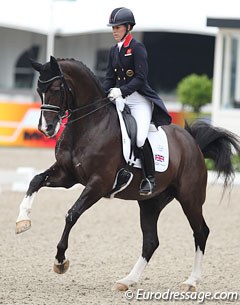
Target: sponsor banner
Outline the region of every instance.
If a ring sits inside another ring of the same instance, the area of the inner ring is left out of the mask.
[[[57,136],[57,137],[49,139],[40,132],[38,130],[38,123],[40,115],[40,102],[30,103],[22,103],[4,102],[0,102],[0,146],[17,146],[40,147],[55,147],[56,142],[60,135],[62,131],[63,127],[61,129]],[[174,123],[182,126],[184,125],[184,121],[182,113],[178,112],[171,112],[172,117]]]
[[[54,147],[57,139],[55,138],[48,139],[48,138],[38,131],[38,123],[40,115],[40,103],[24,103],[0,102],[0,146],[18,146],[41,147]]]
[[[182,127],[184,126],[185,122],[185,116],[184,118],[185,114],[181,111],[179,112],[173,111],[175,112],[171,111],[170,110],[170,114],[172,118],[172,123],[179,125]]]

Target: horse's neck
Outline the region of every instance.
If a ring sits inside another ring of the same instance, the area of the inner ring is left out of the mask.
[[[70,118],[70,121],[78,121],[73,124],[76,128],[79,128],[85,132],[94,129],[98,132],[98,127],[101,128],[105,122],[109,120],[115,110],[114,109],[113,105],[108,105],[105,96],[104,90],[102,89],[100,84],[88,68],[84,66],[75,66],[74,73],[72,73],[71,78],[73,83],[74,93],[75,98],[73,108],[74,112]],[[102,122],[103,120],[103,124],[99,124]]]
[[[95,101],[104,98],[104,92],[100,84],[94,75],[87,67],[83,66],[82,69],[78,69],[76,75],[75,73],[74,82],[74,86],[76,91],[75,93],[76,103],[76,107],[81,107],[86,105],[91,104]]]
[[[77,130],[77,134],[80,136],[85,137],[90,134],[95,133],[96,136],[102,134],[106,134],[106,130],[109,126],[113,126],[115,120],[117,123],[117,113],[114,107],[114,105],[106,103],[106,100],[101,103],[97,104],[98,106],[91,107],[88,112],[76,112],[69,122],[70,122],[70,126],[73,132]]]
[[[111,113],[112,107],[109,109],[108,100],[101,93],[97,93],[99,94],[93,95],[85,96],[83,101],[79,99],[74,117],[74,119],[79,119],[80,120],[84,119],[85,124],[90,124],[93,122],[96,124],[100,121],[105,119],[106,115],[107,117],[110,110]]]

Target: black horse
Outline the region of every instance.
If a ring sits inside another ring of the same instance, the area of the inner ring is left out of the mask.
[[[17,224],[16,233],[25,232],[31,225],[29,214],[34,196],[41,187],[62,187],[69,188],[78,183],[85,186],[84,190],[67,214],[65,226],[61,239],[57,246],[57,252],[54,267],[54,272],[63,273],[68,269],[69,263],[65,255],[68,245],[69,232],[82,214],[100,199],[110,194],[118,171],[126,166],[122,151],[121,135],[117,113],[114,104],[107,99],[100,84],[92,72],[82,63],[73,59],[56,59],[52,56],[49,63],[41,64],[36,62],[32,63],[33,68],[40,73],[38,84],[38,92],[42,100],[41,113],[38,129],[48,137],[53,137],[58,133],[63,117],[68,116],[68,121],[55,149],[56,161],[49,169],[34,177],[30,183],[27,193],[21,204]],[[142,252],[136,264],[128,275],[116,283],[117,290],[124,290],[138,281],[145,267],[159,244],[157,232],[157,222],[162,209],[175,198],[180,203],[193,231],[196,251],[194,264],[191,275],[182,285],[184,291],[195,290],[201,274],[201,264],[209,231],[202,214],[202,206],[205,200],[207,179],[207,172],[204,158],[209,158],[215,161],[215,170],[226,178],[224,188],[231,182],[234,172],[231,161],[233,146],[239,155],[240,145],[237,136],[225,130],[217,128],[205,123],[199,123],[188,127],[182,128],[174,124],[163,126],[169,142],[170,160],[168,168],[164,173],[156,173],[156,188],[153,194],[148,196],[139,196],[138,189],[141,179],[141,170],[137,168],[130,168],[133,178],[130,184],[116,195],[118,199],[137,200],[140,208],[140,219],[143,236]]]

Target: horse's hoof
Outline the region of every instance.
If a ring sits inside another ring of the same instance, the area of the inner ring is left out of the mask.
[[[117,291],[126,291],[130,288],[125,284],[119,283],[117,283],[113,286],[112,290]]]
[[[184,283],[183,283],[180,288],[181,291],[184,292],[196,292],[196,287],[192,285]]]
[[[53,269],[55,273],[62,274],[66,272],[68,270],[69,266],[70,263],[68,259],[66,260],[61,264],[58,264],[54,263]]]
[[[30,229],[31,227],[31,220],[21,220],[23,221],[16,222],[16,226],[15,233],[18,234],[22,233]]]

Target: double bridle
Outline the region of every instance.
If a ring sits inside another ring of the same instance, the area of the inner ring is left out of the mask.
[[[89,108],[93,108],[93,109],[77,118],[70,121],[64,124],[65,125],[72,123],[81,119],[97,111],[102,108],[111,103],[111,102],[107,97],[103,98],[100,99],[89,104],[77,108],[72,110],[68,99],[68,93],[70,93],[71,99],[73,103],[74,97],[73,92],[71,88],[69,87],[63,74],[61,74],[44,81],[39,78],[38,81],[41,87],[41,85],[46,87],[44,94],[45,94],[48,88],[54,81],[59,79],[61,83],[60,84],[60,102],[62,106],[64,103],[64,95],[66,95],[66,105],[67,105],[66,109],[61,109],[61,107],[49,104],[45,104],[45,100],[44,95],[42,99],[41,111],[45,111],[57,113],[60,121],[62,125],[62,119],[67,118],[69,118],[72,114],[73,113],[84,110]],[[103,104],[96,108],[96,104],[103,102],[104,100],[108,100],[108,102]]]
[[[63,105],[65,92],[69,92],[73,101],[73,95],[72,90],[68,85],[65,79],[63,74],[61,74],[44,81],[39,78],[38,80],[39,84],[46,88],[43,93],[45,94],[47,90],[54,81],[59,79],[61,83],[60,84],[60,104]],[[66,94],[66,101],[67,109],[61,109],[61,107],[49,104],[45,104],[45,100],[44,94],[42,99],[41,111],[45,111],[57,113],[61,121],[64,118],[68,118],[71,114],[71,110],[68,99],[68,94]],[[68,114],[65,113],[68,111]]]

